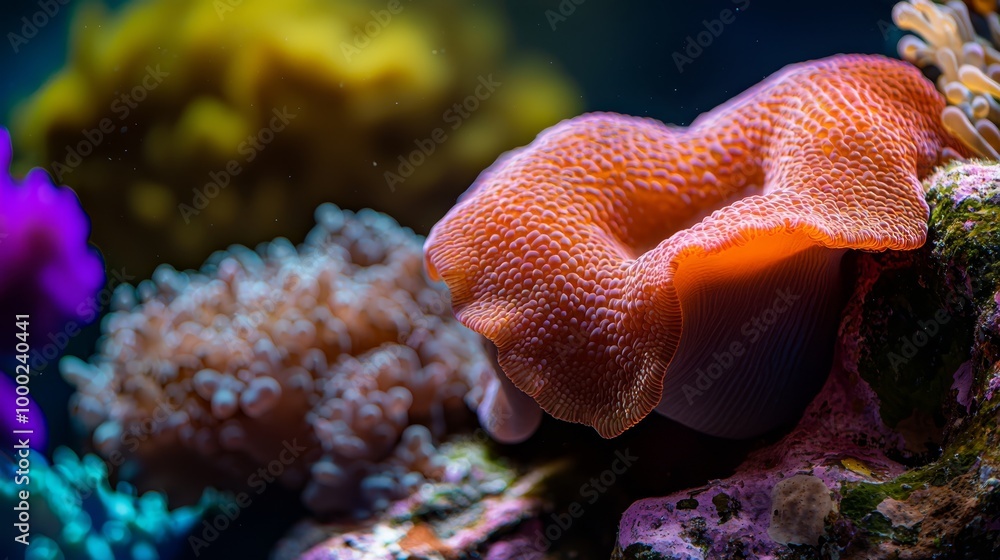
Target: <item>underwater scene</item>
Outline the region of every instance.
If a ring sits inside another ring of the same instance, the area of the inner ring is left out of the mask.
[[[1000,8],[996,0],[701,1],[613,2],[606,0],[15,0],[1,6],[0,188],[0,560],[463,560],[957,560],[1000,559]]]

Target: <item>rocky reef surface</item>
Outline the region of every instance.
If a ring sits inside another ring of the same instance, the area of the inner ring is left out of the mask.
[[[996,432],[1000,386],[1000,267],[996,258],[1000,205],[1000,165],[975,162],[953,164],[928,178],[926,199],[931,209],[928,243],[916,252],[855,253],[845,266],[855,279],[840,323],[835,362],[822,390],[796,424],[759,439],[736,443],[697,434],[661,418],[649,419],[618,439],[598,440],[584,428],[546,419],[535,437],[515,446],[498,446],[479,431],[466,441],[447,443],[437,450],[447,473],[366,521],[301,521],[274,551],[274,558],[514,558],[534,560],[568,558],[665,559],[926,559],[992,558],[1000,554],[999,450]],[[620,518],[616,542],[601,541]]]
[[[1000,165],[974,162],[953,164],[926,180],[931,214],[928,243],[921,250],[903,253],[858,254],[853,264],[858,279],[840,327],[837,362],[822,391],[793,430],[776,443],[753,452],[732,476],[665,496],[640,500],[624,512],[615,558],[651,559],[756,558],[993,558],[1000,554],[1000,437],[997,433],[1000,380],[1000,268]]]

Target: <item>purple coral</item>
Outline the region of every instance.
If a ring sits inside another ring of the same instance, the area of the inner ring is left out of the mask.
[[[32,169],[19,184],[9,173],[12,151],[8,130],[0,128],[0,202],[0,342],[0,356],[15,351],[15,315],[30,315],[29,332],[36,335],[32,347],[46,341],[45,336],[59,330],[64,322],[75,319],[85,323],[93,319],[94,313],[84,305],[104,282],[103,264],[97,252],[88,246],[90,223],[74,192],[68,188],[55,186],[45,171],[39,168]]]
[[[29,448],[37,450],[44,450],[47,442],[47,431],[45,419],[41,409],[29,395],[18,395],[17,390],[17,383],[7,374],[0,370],[0,400],[2,413],[0,420],[1,440],[5,450],[15,449],[15,445],[19,445],[19,439],[27,439]],[[30,430],[31,433],[22,435],[14,432],[20,430]],[[19,406],[26,401],[28,406]],[[18,397],[23,397],[22,401],[18,402]],[[23,413],[20,409],[27,409]]]

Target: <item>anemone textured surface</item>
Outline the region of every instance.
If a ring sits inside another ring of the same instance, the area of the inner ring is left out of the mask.
[[[605,438],[620,434],[654,409],[706,433],[735,437],[752,436],[796,417],[822,385],[829,366],[842,295],[839,260],[846,250],[914,249],[925,243],[928,210],[919,180],[944,158],[969,152],[943,128],[939,116],[946,102],[913,66],[879,56],[843,55],[790,66],[683,128],[616,114],[590,114],[568,120],[542,133],[531,145],[502,156],[432,230],[425,247],[426,268],[449,285],[457,318],[497,344],[501,368],[516,386],[557,418],[591,425]]]
[[[620,557],[627,559],[752,557],[764,560],[810,556],[871,560],[895,558],[997,558],[1000,550],[996,521],[1000,518],[1000,433],[995,429],[1000,403],[993,391],[995,376],[1000,367],[1000,266],[994,256],[1000,243],[1000,166],[995,162],[962,162],[940,168],[925,180],[930,211],[928,246],[918,251],[857,255],[854,269],[859,277],[844,312],[838,339],[838,360],[819,396],[812,402],[795,428],[778,442],[754,451],[732,476],[659,498],[643,498],[623,514],[619,535]],[[775,531],[774,518],[780,516],[779,485],[800,475],[810,475],[820,504],[792,515],[813,528],[799,535],[818,536],[821,514],[824,537],[809,547],[788,544],[808,539],[789,539],[785,530]],[[934,443],[915,449],[902,416],[928,406],[942,416]],[[902,352],[913,369],[891,365],[885,357]],[[907,384],[919,372],[919,398],[899,398],[914,391]],[[921,336],[913,354],[900,349]],[[827,507],[827,488],[834,507]]]
[[[302,489],[304,503],[318,513],[339,513],[378,510],[444,470],[435,445],[448,429],[472,418],[467,407],[481,400],[491,366],[481,339],[451,318],[443,285],[428,283],[421,269],[420,239],[385,216],[368,210],[355,215],[326,204],[316,211],[317,224],[299,249],[281,238],[252,250],[238,246],[216,254],[201,272],[180,273],[169,267],[159,267],[152,280],[118,289],[97,354],[89,364],[78,360],[63,361],[63,375],[79,389],[72,402],[75,414],[93,433],[95,446],[108,458],[140,459],[147,475],[155,479],[159,458],[192,457],[191,465],[203,465],[201,480],[244,490],[250,474],[281,459],[278,479],[288,487]],[[191,478],[175,469],[169,475],[189,477],[184,484],[161,482],[172,492],[191,486]],[[204,473],[215,473],[221,480],[206,480]]]

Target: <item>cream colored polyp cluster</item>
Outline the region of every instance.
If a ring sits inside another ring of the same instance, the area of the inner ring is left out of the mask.
[[[928,0],[912,0],[896,4],[893,10],[893,21],[902,29],[915,32],[920,38],[909,35],[900,40],[898,47],[900,56],[922,68],[932,64],[942,72],[937,82],[938,89],[943,92],[949,104],[942,112],[942,120],[946,128],[982,158],[1000,159],[1000,130],[997,125],[1000,121],[1000,51],[1000,19],[994,10],[984,15],[990,32],[990,40],[977,35],[965,3],[954,0],[940,6]]]
[[[293,440],[304,449],[289,461],[287,452],[275,478],[292,488],[304,488],[303,500],[317,513],[378,509],[427,480],[444,475],[434,442],[480,401],[490,365],[478,337],[452,319],[447,291],[427,282],[423,274],[420,239],[385,216],[367,210],[355,215],[326,204],[316,211],[317,224],[299,249],[282,238],[260,246],[256,252],[240,246],[215,254],[200,272],[182,273],[164,265],[137,288],[126,287],[116,292],[115,311],[106,318],[99,351],[89,364],[74,359],[63,363],[63,375],[79,389],[73,400],[74,413],[94,435],[94,444],[114,465],[137,457],[150,480],[177,475],[179,458],[196,457],[183,487],[204,470],[203,483],[224,476],[222,485],[238,490],[257,490],[253,473],[277,459]],[[163,473],[157,473],[158,462],[175,465]]]

